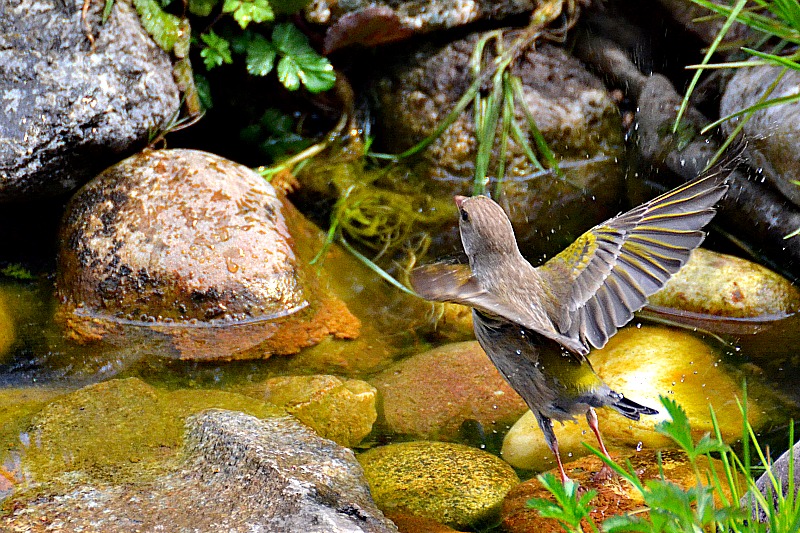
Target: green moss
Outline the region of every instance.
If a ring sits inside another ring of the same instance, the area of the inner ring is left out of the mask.
[[[113,482],[138,481],[149,479],[164,471],[165,466],[177,458],[182,442],[185,417],[211,407],[236,410],[260,417],[282,414],[282,410],[269,404],[237,394],[214,390],[178,390],[169,392],[157,389],[136,378],[109,381],[89,386],[67,395],[47,405],[33,418],[29,434],[31,443],[22,456],[22,470],[36,480],[51,480],[66,472],[77,472],[84,478]]]

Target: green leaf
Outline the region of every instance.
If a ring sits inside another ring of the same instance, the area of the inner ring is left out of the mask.
[[[190,13],[197,16],[204,17],[208,16],[217,5],[219,4],[220,0],[189,0],[188,5],[188,9]]]
[[[210,84],[208,80],[205,76],[195,73],[194,75],[195,87],[203,109],[211,109],[213,106]]]
[[[291,23],[282,23],[276,25],[273,31],[272,38],[273,43],[282,54],[289,56],[297,56],[316,52],[309,45],[307,37]]]
[[[332,88],[335,82],[335,74],[333,67],[327,59],[319,54],[309,45],[307,37],[292,24],[288,23],[276,25],[272,37],[272,42],[282,56],[277,68],[279,80],[289,91],[298,89],[301,82],[310,92],[317,93]]]
[[[258,76],[266,76],[274,67],[277,51],[270,41],[259,34],[255,34],[249,44],[246,51],[246,64],[247,70],[250,74]]]
[[[270,21],[274,19],[274,13],[267,0],[225,0],[222,11],[225,13],[232,13],[233,17],[243,30],[252,22],[258,23]]]
[[[278,77],[281,83],[290,91],[297,90],[300,84],[299,73],[300,68],[291,56],[285,56],[278,62],[277,71]]]
[[[201,35],[201,40],[207,45],[201,52],[205,65],[208,70],[221,65],[224,63],[228,64],[232,63],[230,44],[226,39],[217,35],[211,30],[209,33]]]
[[[674,440],[690,457],[694,457],[694,445],[692,439],[689,421],[685,411],[676,401],[665,396],[661,396],[661,402],[667,411],[671,419],[660,422],[655,428],[657,432],[667,436]]]

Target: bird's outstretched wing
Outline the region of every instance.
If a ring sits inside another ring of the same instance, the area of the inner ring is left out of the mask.
[[[466,264],[449,264],[437,263],[416,268],[411,272],[410,283],[419,296],[431,301],[450,302],[470,306],[486,314],[503,319],[538,333],[555,341],[576,354],[585,355],[589,351],[578,341],[561,334],[552,328],[552,324],[543,322],[541,318],[533,314],[525,315],[524,311],[502,301],[482,288]]]
[[[648,296],[658,291],[688,260],[693,249],[700,245],[706,234],[701,230],[715,215],[714,205],[728,190],[724,174],[714,173],[683,185],[589,230],[558,255],[537,269],[543,279],[543,286],[550,288],[548,313],[560,333],[583,344],[599,348],[645,304]]]

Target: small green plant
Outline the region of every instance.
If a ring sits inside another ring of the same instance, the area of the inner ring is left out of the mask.
[[[293,23],[283,22],[272,25],[276,17],[276,12],[285,12],[293,7],[299,9],[296,1],[290,5],[284,2],[261,0],[188,0],[189,12],[200,17],[207,17],[219,10],[216,19],[199,36],[199,43],[202,47],[201,53],[206,69],[211,70],[224,64],[232,64],[236,55],[243,56],[247,71],[254,76],[266,76],[275,70],[282,85],[291,92],[303,86],[312,94],[325,91],[333,87],[336,77],[331,63],[312,48],[306,36]],[[220,33],[215,32],[213,27],[221,23],[223,27]],[[232,18],[236,24],[223,24],[227,18]]]
[[[543,474],[538,478],[556,500],[532,499],[527,504],[543,516],[558,520],[564,530],[577,533],[583,531],[581,524],[587,525],[593,531],[659,533],[682,533],[710,531],[729,532],[800,532],[800,501],[795,497],[794,480],[794,465],[790,456],[788,486],[785,491],[768,469],[772,491],[775,495],[774,505],[757,488],[750,467],[751,448],[763,465],[769,465],[768,460],[758,443],[753,429],[747,421],[746,401],[739,403],[743,418],[743,435],[744,451],[742,460],[723,442],[713,410],[711,414],[715,435],[706,434],[696,441],[692,438],[690,425],[684,410],[673,400],[662,396],[661,402],[671,419],[660,423],[655,430],[669,437],[685,452],[694,471],[696,484],[685,489],[663,478],[641,481],[629,462],[625,467],[607,459],[599,450],[586,446],[599,457],[622,479],[628,482],[642,497],[648,509],[647,517],[637,513],[611,516],[598,525],[590,516],[592,491],[582,495],[572,486],[563,487],[552,474]],[[742,508],[738,503],[745,493],[767,514],[767,520],[764,524],[753,519],[749,508]],[[698,460],[701,456],[712,457],[718,457],[722,464],[725,479],[721,479],[713,467],[701,468]],[[790,447],[794,442],[793,423],[788,434]]]
[[[21,280],[27,281],[35,279],[35,276],[28,270],[21,265],[17,264],[10,264],[0,270],[0,274],[6,277]]]

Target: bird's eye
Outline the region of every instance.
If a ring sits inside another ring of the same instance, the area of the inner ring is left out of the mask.
[[[469,221],[469,214],[463,209],[461,209],[460,212],[461,219],[464,221]]]

